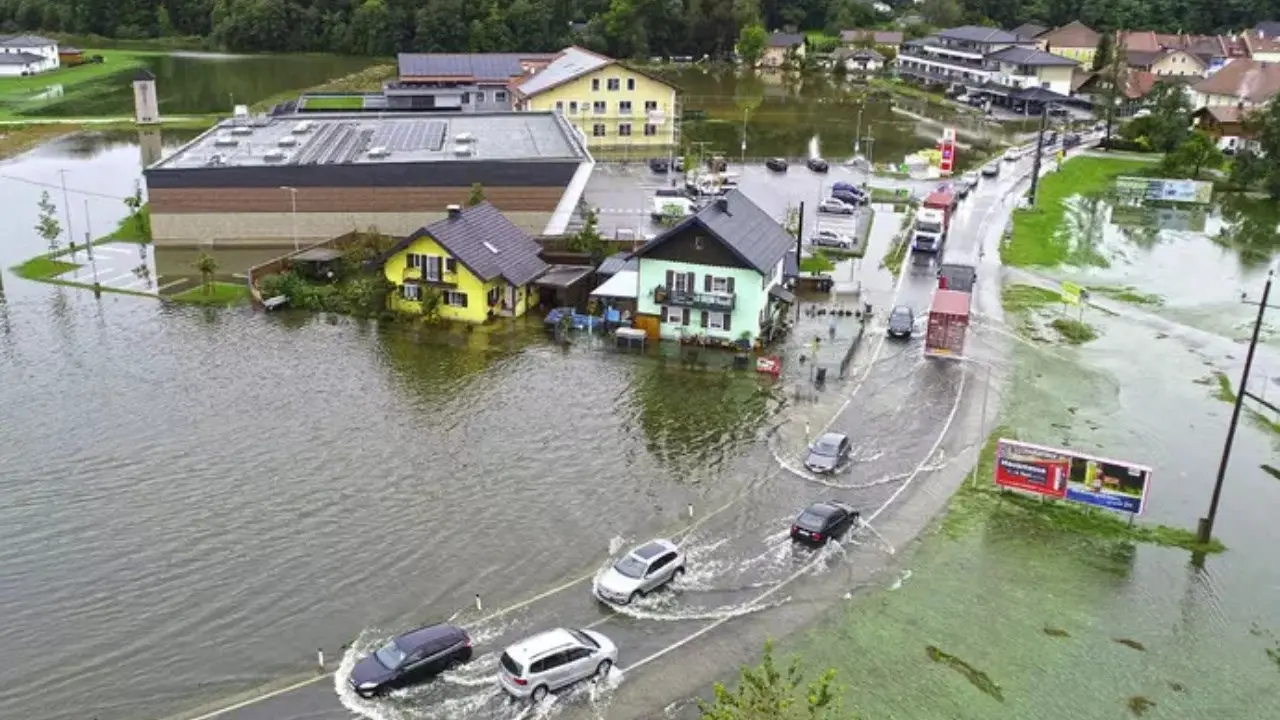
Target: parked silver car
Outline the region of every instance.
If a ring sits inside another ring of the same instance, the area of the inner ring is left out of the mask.
[[[851,215],[856,213],[856,207],[837,198],[828,198],[821,201],[818,206],[818,212],[823,213]]]
[[[610,603],[627,604],[659,588],[685,572],[685,555],[673,542],[663,539],[655,539],[629,552],[596,580],[594,591],[598,598]]]
[[[810,245],[818,247],[823,247],[841,249],[851,249],[854,245],[853,239],[849,236],[841,234],[831,230],[821,230],[810,237]]]
[[[605,678],[618,659],[617,645],[597,631],[559,628],[541,633],[506,648],[499,661],[498,682],[505,691],[517,698],[530,698],[535,702],[540,702],[551,692],[591,677]]]

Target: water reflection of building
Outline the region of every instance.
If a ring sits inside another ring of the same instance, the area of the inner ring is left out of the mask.
[[[162,136],[159,128],[150,128],[146,129],[140,129],[138,133],[142,164],[144,169],[155,163],[159,162],[163,154]]]
[[[1142,204],[1118,204],[1112,207],[1111,222],[1117,226],[1128,227],[1138,226],[1147,229],[1161,231],[1179,231],[1204,233],[1209,210],[1205,207],[1183,208],[1155,207]]]

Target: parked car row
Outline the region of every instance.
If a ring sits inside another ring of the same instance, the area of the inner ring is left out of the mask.
[[[817,156],[806,161],[806,167],[812,171],[820,173],[825,173],[829,171],[829,163],[825,160]],[[767,169],[776,172],[786,172],[789,167],[788,161],[783,158],[777,157],[766,160],[765,164]]]

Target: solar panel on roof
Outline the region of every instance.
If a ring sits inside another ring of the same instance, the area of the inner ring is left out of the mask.
[[[446,122],[435,121],[427,123],[427,148],[432,151],[438,151],[442,149],[444,144],[447,127]]]

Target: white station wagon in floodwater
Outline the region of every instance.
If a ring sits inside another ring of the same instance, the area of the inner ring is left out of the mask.
[[[611,603],[628,604],[674,580],[685,572],[685,556],[675,544],[666,539],[656,539],[629,552],[596,580],[594,591],[598,598]]]

